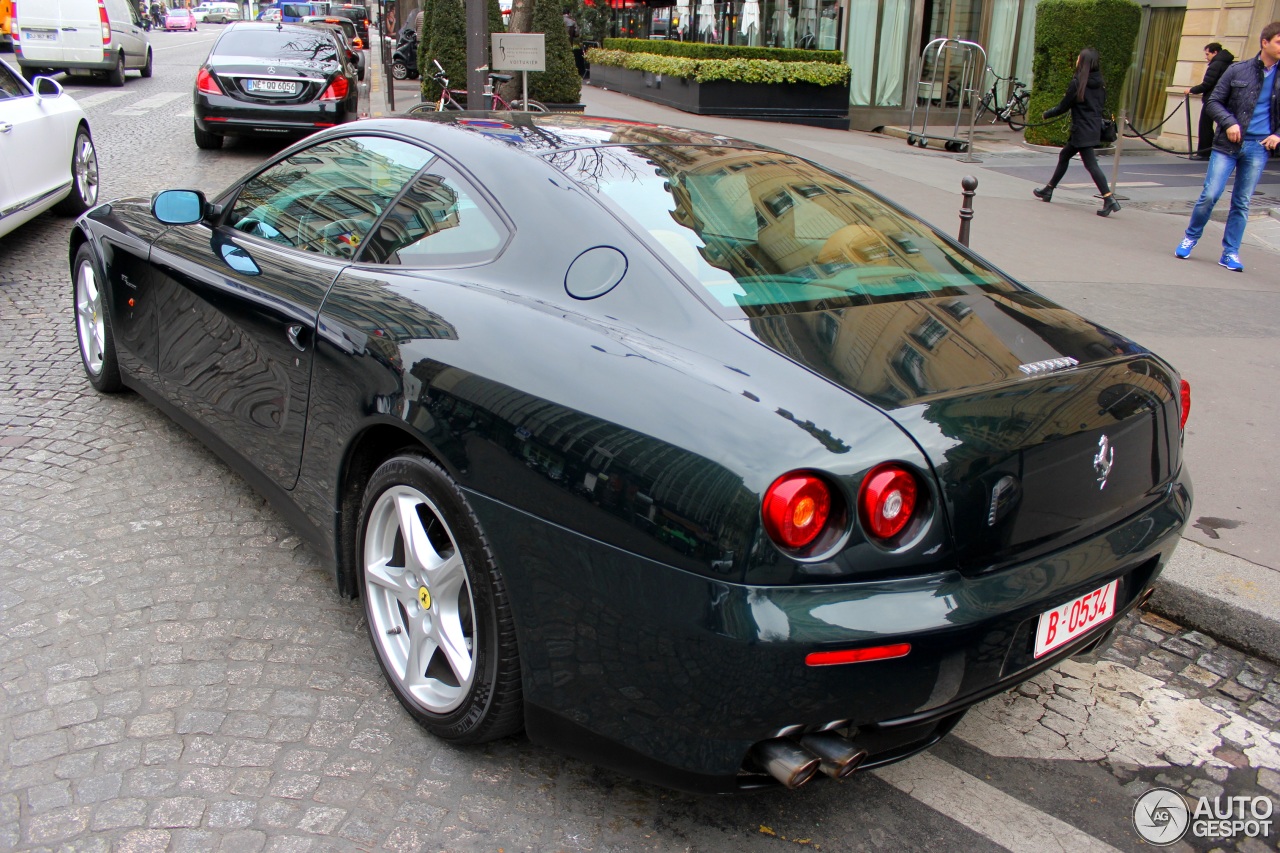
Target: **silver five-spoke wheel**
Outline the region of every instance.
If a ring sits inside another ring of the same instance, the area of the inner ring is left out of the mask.
[[[92,263],[86,261],[79,264],[76,276],[75,291],[75,305],[78,329],[78,337],[84,364],[89,373],[96,376],[101,374],[103,365],[105,348],[105,331],[101,292]]]
[[[93,144],[87,135],[78,135],[76,141],[76,146],[73,159],[75,190],[86,207],[91,207],[97,203],[99,180],[98,162]]]
[[[475,676],[474,644],[477,630],[471,587],[460,550],[440,511],[424,493],[408,485],[396,485],[381,493],[369,514],[364,553],[364,593],[368,598],[369,626],[390,673],[410,697],[426,711],[444,715],[458,707],[466,697]]]

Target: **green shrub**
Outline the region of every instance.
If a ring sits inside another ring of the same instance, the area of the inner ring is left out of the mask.
[[[707,60],[639,53],[605,49],[588,50],[587,59],[593,65],[614,66],[668,76],[695,79],[700,83],[720,80],[749,83],[810,83],[823,86],[848,84],[851,69],[845,65],[834,65],[824,62],[783,62],[753,59]]]
[[[506,30],[501,11],[499,0],[488,0],[488,28],[490,34],[500,33],[504,33]],[[488,50],[489,44],[487,41],[486,46],[486,50]]]
[[[420,79],[429,76],[424,70],[430,65],[427,51],[432,31],[431,22],[434,16],[434,10],[435,0],[424,0],[421,15],[418,22],[419,48],[417,58]]]
[[[1091,46],[1099,50],[1102,74],[1107,88],[1105,112],[1113,116],[1118,109],[1123,82],[1130,65],[1141,20],[1141,10],[1137,3],[1126,0],[1044,0],[1037,6],[1033,68],[1035,87],[1029,104],[1028,118],[1035,123],[1044,111],[1060,102],[1074,74],[1074,62],[1081,49]],[[1028,143],[1063,145],[1069,137],[1070,119],[1065,118],[1041,127],[1028,127],[1023,134]]]
[[[423,55],[420,59],[420,65],[424,70],[422,77],[422,91],[424,101],[434,101],[440,96],[440,89],[431,78],[434,67],[432,59],[438,60],[445,70],[451,89],[466,89],[466,29],[464,8],[460,0],[433,0],[432,6],[433,18],[427,25],[429,40]]]
[[[578,73],[563,16],[561,0],[535,0],[531,31],[544,33],[545,45],[546,71],[529,73],[529,97],[547,103],[578,103],[581,93],[581,78]]]
[[[783,62],[827,63],[845,65],[843,54],[835,50],[808,50],[762,47],[738,46],[668,40],[605,38],[603,42],[603,49],[639,53],[683,57],[694,59],[753,59]]]

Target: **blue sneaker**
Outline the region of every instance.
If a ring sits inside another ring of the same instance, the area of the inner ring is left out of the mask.
[[[1222,255],[1219,262],[1220,265],[1231,271],[1241,272],[1245,269],[1239,258],[1238,254],[1231,252],[1227,252]]]
[[[1197,243],[1196,239],[1184,237],[1175,251],[1175,256],[1180,259],[1186,259],[1190,256],[1191,252]]]

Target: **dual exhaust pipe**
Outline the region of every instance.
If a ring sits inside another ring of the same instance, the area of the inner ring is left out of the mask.
[[[798,741],[787,738],[776,738],[758,743],[751,750],[752,757],[766,772],[789,789],[796,789],[814,777],[819,770],[834,779],[841,780],[852,774],[867,757],[867,752],[848,739],[831,732],[818,732],[801,736]]]

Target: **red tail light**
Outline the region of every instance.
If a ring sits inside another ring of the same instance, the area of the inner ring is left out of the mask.
[[[790,549],[801,548],[813,542],[824,529],[832,509],[832,495],[830,487],[819,477],[807,472],[791,472],[778,478],[767,490],[763,501],[762,512],[766,532],[777,545]]]
[[[888,540],[902,532],[911,520],[917,505],[918,485],[915,477],[908,469],[896,463],[885,463],[873,469],[863,481],[858,500],[859,515],[866,533],[878,539]]]
[[[107,10],[105,6],[105,0],[98,0],[98,8],[100,17],[102,41],[103,45],[108,45],[111,41],[111,32],[110,21]]]
[[[1191,407],[1191,389],[1188,381],[1184,379],[1180,384],[1180,401],[1181,405],[1180,422],[1180,428],[1184,430],[1189,414]]]
[[[196,86],[198,91],[208,94],[222,95],[224,93],[219,84],[207,68],[201,67],[197,74]]]
[[[320,100],[341,100],[347,96],[349,89],[347,81],[345,77],[340,76],[335,78],[332,82],[320,97]]]

